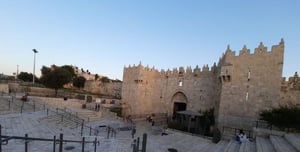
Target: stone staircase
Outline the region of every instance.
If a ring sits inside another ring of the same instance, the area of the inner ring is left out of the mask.
[[[274,149],[278,152],[297,152],[297,150],[283,137],[271,135],[269,138],[270,139],[272,144],[273,144]]]
[[[247,141],[240,143],[236,141],[234,140],[236,139],[231,139],[224,150],[224,152],[275,152],[273,151],[280,152],[299,152],[300,150],[300,135],[298,134],[284,134],[286,135],[282,136],[271,135],[267,137],[258,137],[253,141]]]
[[[83,119],[87,122],[90,122],[97,121],[101,120],[101,112],[92,111],[88,110],[82,110],[78,112],[76,112],[78,117]]]

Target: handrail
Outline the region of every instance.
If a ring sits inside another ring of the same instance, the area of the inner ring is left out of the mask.
[[[94,141],[85,141],[85,137],[82,137],[82,141],[76,140],[65,140],[63,139],[63,135],[62,132],[57,140],[55,135],[53,139],[43,138],[28,137],[28,134],[25,134],[25,137],[19,136],[10,136],[2,135],[2,126],[0,123],[0,152],[2,152],[2,145],[7,145],[9,140],[15,139],[24,140],[25,140],[25,152],[29,151],[28,150],[28,141],[44,141],[53,142],[53,146],[54,152],[56,148],[56,144],[59,143],[59,152],[62,152],[63,143],[71,142],[72,143],[81,143],[82,145],[82,151],[84,151],[85,143],[93,143],[94,145],[94,152],[96,152],[96,148],[100,143],[100,141],[97,141],[97,140],[96,136]],[[2,139],[3,138],[5,139]],[[4,143],[6,144],[3,144]]]
[[[9,136],[1,135],[0,137],[2,138],[6,138],[1,140],[3,141],[1,142],[6,142],[13,139],[27,140],[38,141],[54,141],[54,139],[42,138],[30,137],[14,136]],[[79,143],[83,143],[83,142],[82,141],[74,140],[62,140],[62,142],[68,142]],[[94,143],[94,141],[85,141],[84,143],[89,143]],[[60,139],[56,139],[55,141],[60,142]]]
[[[234,130],[234,135],[232,136],[236,136],[239,132],[240,131],[242,130],[244,133],[245,131],[245,133],[248,137],[249,138],[253,138],[253,131],[245,129],[231,127],[225,126],[224,125],[222,129],[222,133],[224,136],[224,131],[225,133],[226,129]],[[232,135],[231,133],[230,135]]]
[[[81,135],[83,135],[83,129],[86,128],[90,130],[89,132],[90,136],[92,134],[92,130],[96,135],[98,134],[98,130],[89,126],[85,125],[84,123],[84,119],[82,119],[75,115],[68,112],[63,109],[56,108],[56,109],[61,111],[65,113],[58,113],[54,111],[50,110],[50,111],[62,116],[67,118],[71,118],[67,116],[70,115],[68,116],[73,115],[73,118],[77,118],[75,120],[69,119],[67,119],[76,123],[81,123]],[[63,115],[66,114],[68,115]]]
[[[2,98],[11,104],[15,105],[15,109],[16,107],[19,111],[19,107],[20,109],[21,114],[25,105],[31,107],[33,107],[33,111],[35,111],[35,105],[42,105],[45,111],[47,109],[47,117],[49,112],[52,112],[58,115],[62,116],[62,120],[66,118],[66,119],[75,123],[79,125],[80,123],[81,125],[81,136],[83,133],[83,129],[85,128],[89,129],[90,134],[91,136],[93,130],[94,134],[98,134],[98,130],[89,126],[85,125],[84,122],[85,122],[84,119],[78,117],[77,115],[67,111],[64,109],[56,108],[56,110],[51,109],[53,108],[46,108],[44,103],[44,105],[34,101],[35,100],[32,100],[33,104],[29,103],[31,102],[25,102],[20,100],[18,100],[22,102],[12,102],[9,100],[15,100],[17,99],[13,97],[9,98],[11,97],[7,98]],[[19,103],[21,104],[16,104]]]

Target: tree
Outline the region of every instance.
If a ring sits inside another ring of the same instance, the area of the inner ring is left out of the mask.
[[[106,83],[110,82],[110,79],[107,77],[105,76],[101,78],[101,82]]]
[[[18,79],[25,81],[23,82],[31,82],[33,79],[33,75],[30,73],[24,72],[20,72],[18,76],[17,75]]]
[[[31,73],[24,72],[20,72],[18,76],[16,77],[19,79],[25,82],[32,82],[33,80],[33,74]],[[39,80],[35,75],[35,81],[38,82],[39,82]]]
[[[96,81],[99,77],[99,75],[97,74],[95,74],[95,79]]]
[[[80,88],[84,88],[84,86],[86,79],[84,77],[80,76],[79,77],[75,77],[73,80],[73,86],[78,87],[80,90]]]
[[[212,108],[203,112],[201,117],[200,118],[200,126],[202,129],[204,133],[204,135],[210,135],[211,131],[210,133],[210,127],[214,125],[215,124],[214,109],[215,108]]]
[[[76,75],[74,70],[72,66],[68,65],[64,65],[60,67],[68,71],[69,71],[72,76],[73,77],[77,76]]]
[[[282,130],[283,130],[286,128],[292,128],[300,130],[300,108],[295,106],[290,107],[284,106],[280,106],[282,107],[272,109],[270,110],[265,110],[260,113],[260,119],[268,122],[268,124],[273,125],[277,127]]]
[[[42,72],[41,81],[45,86],[50,88],[55,89],[55,96],[57,96],[57,92],[59,88],[63,88],[63,85],[68,83],[71,82],[72,78],[72,74],[67,70],[64,68],[53,65],[51,68],[49,68],[45,66],[43,66],[41,70]]]

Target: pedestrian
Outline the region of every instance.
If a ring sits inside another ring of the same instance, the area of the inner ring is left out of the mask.
[[[136,129],[134,128],[132,128],[132,137],[133,139],[136,132]]]

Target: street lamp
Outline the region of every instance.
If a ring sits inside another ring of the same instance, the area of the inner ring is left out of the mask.
[[[39,52],[35,49],[31,50],[34,52],[34,59],[33,72],[33,85],[35,82],[35,63],[36,57],[36,53],[37,53]]]

